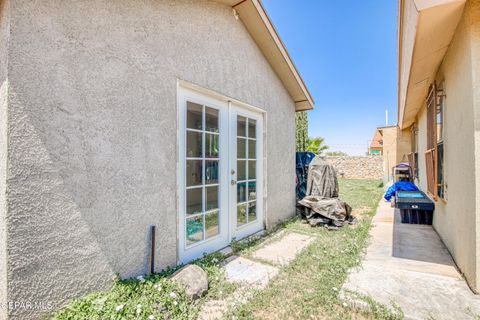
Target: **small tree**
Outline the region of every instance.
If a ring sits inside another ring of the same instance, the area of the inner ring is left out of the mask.
[[[296,151],[299,152],[305,152],[308,146],[308,116],[306,111],[301,111],[303,112],[298,112],[297,111],[295,121],[296,119]]]
[[[322,153],[329,148],[324,142],[324,138],[320,137],[317,137],[313,138],[309,138],[308,141],[308,145],[306,151],[308,151],[312,152],[316,154],[320,154]]]

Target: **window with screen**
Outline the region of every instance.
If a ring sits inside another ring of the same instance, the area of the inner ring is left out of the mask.
[[[434,84],[430,87],[427,99],[427,151],[425,152],[427,184],[429,194],[436,200],[438,197],[445,198],[445,187],[446,185],[444,175],[444,110],[445,100],[444,85],[438,87]]]

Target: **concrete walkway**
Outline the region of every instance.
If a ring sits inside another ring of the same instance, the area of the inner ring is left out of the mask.
[[[371,232],[371,241],[364,261],[361,268],[352,271],[342,289],[348,297],[348,291],[354,291],[371,297],[378,302],[390,306],[395,303],[404,311],[405,319],[474,319],[476,315],[480,315],[480,296],[474,295],[458,272],[448,251],[436,233],[431,226],[419,225],[401,224],[399,211],[391,208],[390,204],[382,200],[373,221],[374,226]]]
[[[232,256],[227,259],[223,268],[226,275],[227,281],[240,285],[235,292],[221,300],[212,300],[205,303],[200,311],[198,319],[205,320],[221,319],[227,311],[234,307],[245,303],[252,297],[254,290],[263,290],[268,284],[279,272],[279,268],[287,265],[304,249],[315,239],[313,237],[296,233],[289,233],[272,236],[277,238],[256,250],[251,255],[252,259],[239,256]]]

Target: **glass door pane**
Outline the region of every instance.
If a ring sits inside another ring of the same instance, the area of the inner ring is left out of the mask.
[[[220,234],[220,221],[222,214],[220,207],[220,149],[219,110],[208,106],[187,101],[186,120],[186,144],[185,148],[186,162],[185,179],[186,193],[185,238],[187,246],[193,245]]]
[[[257,127],[256,120],[242,116],[237,116],[237,135],[236,139],[237,143],[237,199],[237,227],[257,220],[257,216],[256,212],[257,200],[256,190],[257,184],[256,176],[257,148]]]

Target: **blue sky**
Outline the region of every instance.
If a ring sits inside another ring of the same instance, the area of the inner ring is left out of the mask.
[[[385,126],[385,109],[389,109],[389,124],[396,124],[397,50],[396,45],[397,0],[342,1],[312,0],[263,0],[262,2],[315,100],[316,109],[309,112],[309,136],[323,136],[331,149],[344,151],[351,155],[364,154],[377,126]]]

